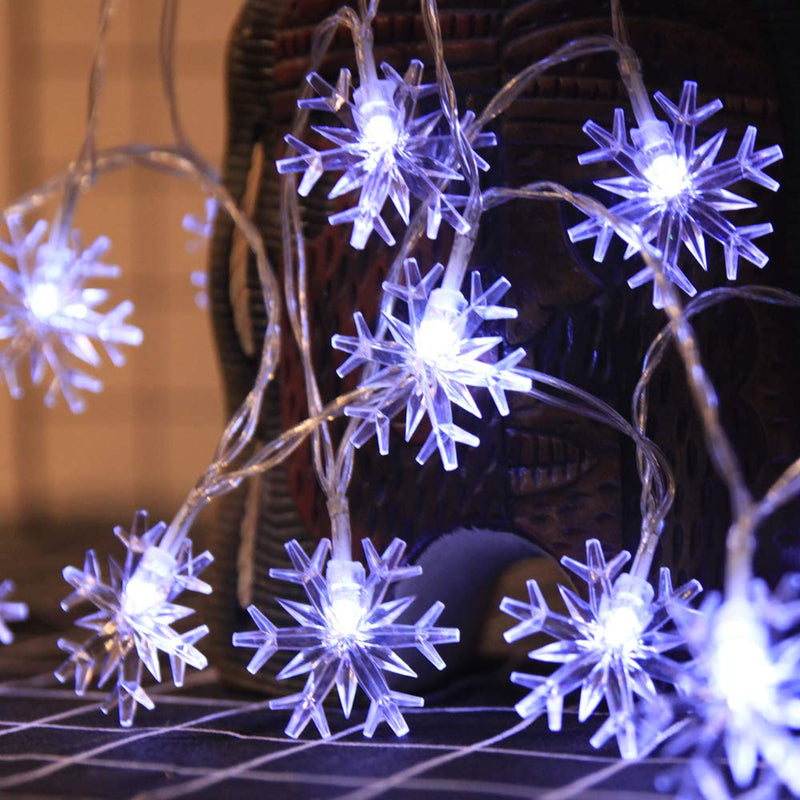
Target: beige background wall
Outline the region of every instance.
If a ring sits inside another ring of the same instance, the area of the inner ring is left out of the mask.
[[[9,532],[27,520],[116,519],[126,525],[134,508],[144,507],[161,516],[173,513],[209,458],[224,421],[208,317],[195,306],[190,272],[205,268],[206,252],[187,253],[181,221],[185,212],[202,213],[203,197],[194,185],[137,169],[102,178],[81,203],[77,220],[87,242],[104,233],[114,242],[106,260],[121,265],[124,277],[108,284],[118,302],[129,296],[137,306],[132,320],[145,331],[143,346],[129,350],[128,364],[119,370],[106,363],[99,374],[107,385],[100,396],[90,396],[86,413],[74,417],[63,404],[53,411],[43,406],[43,391],[34,387],[22,401],[11,401],[4,385],[0,386],[0,527]],[[86,86],[99,4],[96,0],[0,0],[0,202],[2,206],[59,170],[77,153],[82,137],[86,103]],[[166,110],[160,95],[157,52],[160,0],[118,0],[108,47],[108,70],[100,119],[99,146],[109,146],[134,140],[165,141],[169,136]],[[186,128],[200,151],[217,164],[224,144],[224,43],[240,4],[239,0],[184,0],[178,24],[178,90]]]

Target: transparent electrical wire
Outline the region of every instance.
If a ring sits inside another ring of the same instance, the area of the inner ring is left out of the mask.
[[[675,343],[682,359],[692,399],[703,424],[707,448],[716,470],[728,489],[734,519],[740,518],[753,501],[744,480],[739,463],[729,439],[720,421],[718,397],[701,362],[695,334],[684,314],[678,294],[664,275],[659,255],[641,236],[640,230],[626,220],[616,217],[600,203],[591,197],[574,192],[556,183],[546,181],[533,183],[517,189],[493,188],[484,193],[485,207],[493,207],[512,199],[555,199],[568,202],[589,216],[595,216],[608,221],[623,239],[640,247],[645,264],[653,270],[656,282],[663,293],[664,311],[668,316]],[[752,541],[734,535],[730,545],[728,566],[733,583],[746,582],[752,571]],[[658,535],[654,532],[640,546],[644,559],[648,550],[651,554]]]

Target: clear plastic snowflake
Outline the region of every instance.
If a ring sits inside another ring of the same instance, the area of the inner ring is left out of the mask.
[[[768,261],[766,254],[753,243],[753,239],[772,232],[772,226],[768,223],[737,227],[724,213],[754,207],[754,202],[727,189],[740,180],[748,180],[775,192],[780,184],[762,170],[783,157],[778,145],[755,151],[756,127],[748,127],[735,157],[715,164],[726,134],[724,128],[701,144],[696,142],[696,129],[723,106],[719,99],[697,108],[697,83],[686,80],[677,106],[659,92],[654,96],[673,126],[657,120],[630,130],[631,142],[627,139],[623,109],[616,109],[612,132],[591,121],[583,129],[600,147],[579,157],[582,164],[613,160],[628,173],[625,177],[597,181],[596,185],[626,199],[610,208],[614,214],[639,226],[643,237],[661,252],[666,276],[691,297],[697,290],[679,265],[683,244],[703,269],[707,270],[705,235],[723,244],[728,280],[737,278],[739,258],[744,258],[762,269]],[[571,228],[568,233],[573,242],[596,237],[594,259],[602,262],[615,230],[607,220],[592,218]],[[628,280],[631,287],[642,285],[655,277],[648,266]],[[664,301],[654,284],[654,305],[659,308]],[[638,252],[638,246],[629,243],[626,258]]]
[[[299,195],[306,196],[325,171],[343,171],[342,175],[328,195],[331,199],[359,190],[357,205],[329,217],[330,224],[353,224],[350,245],[362,250],[373,230],[390,246],[396,242],[381,215],[388,198],[405,223],[409,223],[411,195],[427,203],[427,230],[429,238],[435,238],[442,218],[459,232],[466,232],[470,227],[455,207],[459,200],[439,190],[437,182],[462,180],[450,131],[440,132],[443,114],[440,110],[416,117],[419,98],[436,93],[436,85],[422,83],[423,63],[413,59],[403,77],[387,64],[380,65],[385,78],[368,81],[354,91],[351,102],[351,75],[349,70],[341,69],[335,88],[313,72],[306,78],[319,97],[298,100],[298,107],[334,113],[339,126],[311,126],[315,131],[334,146],[320,151],[288,134],[285,141],[300,154],[276,161],[279,173],[300,172],[304,173],[298,188]],[[475,149],[496,144],[494,134],[479,134],[472,143]],[[465,128],[471,124],[473,116],[470,111],[460,123]],[[488,164],[475,153],[476,162],[480,169],[488,169]]]
[[[579,721],[586,721],[604,697],[610,715],[590,740],[593,747],[600,747],[614,735],[623,758],[636,758],[653,740],[656,733],[639,706],[658,701],[656,681],[675,685],[681,674],[681,664],[664,654],[684,643],[681,635],[668,627],[674,606],[686,606],[702,589],[695,579],[674,590],[668,568],[660,569],[658,598],[654,599],[654,588],[645,580],[620,571],[631,555],[625,550],[606,563],[599,540],[586,541],[587,564],[565,557],[560,562],[585,582],[588,590],[588,603],[567,587],[558,587],[570,616],[550,610],[536,580],[528,581],[529,602],[523,602],[506,597],[499,608],[520,622],[503,635],[509,643],[540,631],[552,635],[557,641],[532,651],[528,656],[537,661],[561,663],[549,677],[513,672],[511,680],[531,691],[515,708],[523,718],[532,718],[547,710],[550,730],[561,730],[564,698],[580,686]]]
[[[22,361],[29,360],[31,379],[34,384],[41,384],[49,370],[51,378],[45,401],[48,406],[54,406],[60,393],[74,413],[83,412],[85,404],[80,391],[99,392],[103,383],[85,371],[85,364],[95,368],[102,362],[98,348],[104,349],[114,366],[121,366],[125,360],[119,345],[139,345],[143,337],[140,329],[125,321],[133,310],[133,304],[127,300],[107,312],[97,310],[108,299],[108,290],[86,286],[89,280],[118,277],[120,268],[102,263],[100,259],[110,246],[110,240],[102,236],[86,249],[82,249],[78,234],[74,232],[69,246],[59,246],[41,241],[48,224],[40,219],[27,234],[19,217],[9,215],[7,222],[12,242],[0,242],[0,251],[15,261],[16,270],[0,263],[0,369],[14,398],[23,394],[18,379],[18,368]]]
[[[29,611],[28,606],[22,602],[16,602],[9,599],[15,590],[15,584],[10,580],[4,580],[0,585],[0,643],[8,645],[15,639],[7,624],[27,620]]]
[[[484,321],[517,318],[517,309],[495,305],[511,286],[505,278],[499,278],[484,292],[478,271],[472,273],[470,302],[459,291],[436,288],[444,269],[439,263],[422,278],[415,259],[405,260],[405,285],[384,282],[385,293],[404,301],[407,311],[407,322],[390,313],[385,314],[390,338],[375,339],[359,311],[354,316],[358,337],[335,335],[332,339],[333,347],[352,354],[336,372],[343,377],[364,364],[374,364],[379,368],[364,379],[361,384],[378,390],[366,403],[347,407],[346,414],[363,420],[351,439],[358,448],[376,433],[381,454],[388,454],[389,420],[405,406],[405,437],[408,442],[426,414],[432,428],[416,459],[423,464],[438,448],[445,470],[457,468],[456,442],[477,447],[480,439],[453,423],[452,404],[456,405],[480,418],[480,412],[469,387],[484,387],[488,389],[499,412],[506,416],[509,412],[505,391],[529,391],[531,380],[513,370],[526,355],[523,349],[516,349],[497,362],[493,360],[490,353],[504,342],[501,336],[472,336]]]
[[[326,697],[336,687],[345,717],[349,719],[358,685],[371,700],[363,735],[370,737],[383,719],[399,737],[409,731],[400,709],[424,705],[423,698],[391,690],[384,673],[389,672],[415,677],[414,671],[394,651],[405,648],[415,648],[440,670],[446,666],[434,646],[459,641],[458,629],[434,627],[444,607],[437,601],[414,625],[395,622],[413,601],[413,597],[386,600],[387,591],[392,583],[420,574],[420,567],[400,565],[406,544],[396,538],[381,556],[367,539],[363,543],[370,574],[357,562],[333,558],[326,564],[330,550],[330,540],[322,539],[310,559],[295,540],[286,545],[294,570],[271,569],[270,574],[274,577],[302,585],[310,604],[279,600],[280,605],[299,623],[297,627],[277,629],[254,605],[247,608],[259,631],[233,634],[233,645],[257,649],[247,668],[254,675],[277,650],[297,650],[297,654],[278,674],[278,679],[308,674],[303,691],[270,702],[271,709],[292,709],[292,715],[286,729],[287,736],[298,737],[311,720],[322,737],[330,737],[330,731],[323,706]]]
[[[749,596],[723,600],[718,593],[708,596],[698,611],[683,609],[675,616],[694,659],[684,667],[682,704],[690,710],[686,728],[671,745],[672,752],[692,751],[691,774],[697,791],[708,800],[722,800],[727,782],[718,756],[725,755],[734,785],[741,789],[754,784],[761,789],[773,787],[777,795],[782,784],[796,796],[800,796],[800,600],[800,575],[786,577],[772,594],[762,580],[751,581]]]
[[[135,514],[130,534],[118,527],[114,531],[127,550],[123,568],[113,558],[109,558],[109,578],[104,579],[95,551],[88,550],[83,568],[65,567],[63,575],[75,590],[61,604],[66,612],[85,600],[97,607],[97,612],[79,619],[76,624],[94,632],[85,642],[77,643],[62,639],[57,644],[70,655],[55,673],[59,681],[64,682],[74,676],[76,694],[83,695],[95,676],[100,687],[114,679],[114,685],[102,708],[106,714],[117,704],[120,723],[125,727],[132,725],[137,705],[154,708],[153,702],[141,686],[144,666],[157,681],[161,680],[158,651],[168,654],[174,683],[179,687],[183,682],[186,664],[202,670],[208,661],[193,645],[209,632],[207,626],[203,625],[183,633],[176,632],[171,625],[193,613],[193,609],[172,602],[185,590],[210,593],[212,588],[196,576],[214,560],[208,552],[193,557],[191,540],[184,540],[176,557],[157,546],[167,527],[163,521],[148,529],[146,512],[140,511]]]

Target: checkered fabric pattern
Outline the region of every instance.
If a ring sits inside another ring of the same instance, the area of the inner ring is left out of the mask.
[[[578,725],[576,713],[566,712],[563,732],[550,734],[543,718],[531,724],[520,721],[513,709],[515,689],[495,677],[468,680],[439,698],[430,698],[428,708],[409,712],[410,734],[399,740],[383,727],[371,741],[362,737],[363,710],[356,709],[349,723],[331,708],[329,716],[334,734],[327,742],[310,735],[296,742],[282,734],[286,714],[268,711],[267,698],[235,692],[220,686],[213,670],[193,674],[182,691],[160,686],[153,691],[158,706],[151,713],[141,709],[133,729],[122,729],[98,710],[104,693],[91,692],[81,699],[53,681],[54,637],[50,634],[23,639],[0,654],[0,798],[82,798],[86,800],[171,800],[175,798],[327,798],[338,800],[465,798],[471,800],[505,798],[646,800],[665,796],[655,790],[660,776],[679,763],[674,759],[652,756],[637,765],[620,761],[611,749],[595,752],[588,744],[589,727]]]

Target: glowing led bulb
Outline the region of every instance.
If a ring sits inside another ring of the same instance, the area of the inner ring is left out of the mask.
[[[691,190],[691,181],[685,160],[672,153],[664,153],[655,157],[652,162],[643,170],[645,177],[649,183],[649,194],[655,200],[668,201],[680,197],[686,192]]]
[[[132,574],[123,591],[121,607],[123,615],[130,617],[137,617],[156,608],[166,601],[174,584],[177,565],[176,560],[166,551],[153,547],[144,551],[140,562]]]
[[[367,147],[380,152],[391,152],[397,144],[400,133],[393,115],[386,109],[385,104],[381,103],[366,116],[361,130]]]
[[[491,351],[504,343],[501,336],[473,335],[485,321],[517,318],[516,309],[495,305],[511,285],[502,277],[484,292],[478,271],[472,273],[469,302],[460,291],[437,286],[445,270],[439,263],[422,278],[415,259],[405,259],[405,285],[384,282],[384,292],[404,302],[407,312],[407,322],[391,313],[384,314],[389,336],[376,340],[360,312],[354,315],[358,337],[335,335],[332,340],[333,347],[352,354],[336,372],[342,377],[366,363],[373,362],[379,368],[366,378],[364,384],[381,388],[364,405],[348,406],[345,414],[363,420],[351,441],[358,448],[377,433],[379,451],[385,455],[389,449],[389,419],[405,407],[406,441],[410,440],[423,418],[427,415],[432,429],[417,458],[422,464],[438,449],[445,470],[457,468],[456,443],[478,446],[478,438],[454,423],[452,409],[455,405],[480,418],[480,411],[470,391],[471,387],[484,387],[488,390],[499,412],[506,416],[509,412],[505,391],[528,391],[532,382],[514,369],[526,354],[521,347],[494,361]]]
[[[711,644],[711,671],[715,685],[733,712],[741,712],[748,708],[768,709],[771,701],[772,667],[768,654],[769,643],[766,630],[754,617],[747,604],[731,602],[722,608],[718,622],[713,632]]]
[[[416,353],[424,361],[431,361],[447,357],[457,352],[461,338],[450,321],[440,318],[424,318],[415,336]]]
[[[48,322],[59,309],[60,305],[60,294],[57,286],[49,282],[35,283],[27,294],[28,304],[31,312],[39,321]]]
[[[438,360],[448,360],[458,355],[460,345],[464,335],[464,321],[461,315],[468,305],[465,298],[460,292],[438,288],[432,291],[422,318],[414,335],[414,340],[417,356],[423,361],[434,362]]]
[[[642,630],[642,623],[639,617],[633,609],[623,605],[610,610],[607,616],[602,621],[602,631],[604,640],[613,650],[622,650],[632,648],[637,642]]]
[[[360,624],[369,608],[369,602],[365,592],[365,569],[360,563],[339,559],[333,559],[328,562],[325,579],[329,582],[331,599],[326,616],[330,623],[333,639],[343,639],[347,641],[358,634]]]

